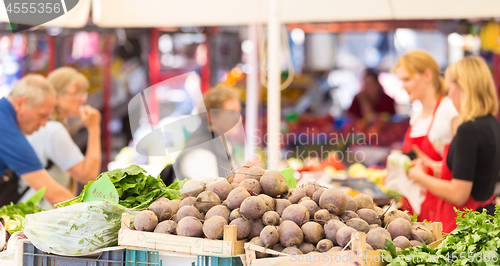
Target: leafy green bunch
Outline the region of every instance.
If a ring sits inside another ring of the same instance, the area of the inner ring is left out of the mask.
[[[489,215],[485,209],[481,212],[470,210],[460,211],[455,208],[457,215],[457,228],[450,233],[444,236],[443,241],[434,249],[425,245],[404,249],[400,252],[396,253],[396,249],[392,242],[386,240],[386,244],[387,250],[379,250],[383,255],[392,257],[392,261],[387,266],[446,265],[476,265],[481,266],[500,265],[500,206],[497,204],[495,215]]]
[[[165,197],[171,199],[181,199],[182,197],[180,190],[187,179],[180,181],[177,180],[168,187],[164,183],[159,177],[154,177],[146,173],[144,169],[136,165],[132,165],[122,169],[117,169],[103,173],[95,180],[97,180],[106,174],[115,187],[119,197],[119,204],[127,208],[136,210],[146,208],[155,200],[161,197]],[[56,207],[62,207],[71,205],[83,201],[83,197],[87,190],[94,181],[90,181],[84,188],[80,195],[73,199],[57,204]]]
[[[29,199],[24,203],[22,203],[6,205],[0,208],[0,218],[4,219],[5,226],[8,231],[13,234],[18,231],[23,231],[24,227],[25,216],[28,214],[38,213],[44,210],[36,205],[43,199],[43,196],[46,188],[44,187],[38,191]]]

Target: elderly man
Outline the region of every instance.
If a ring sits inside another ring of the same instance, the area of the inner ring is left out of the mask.
[[[37,190],[46,187],[44,198],[53,205],[74,197],[71,192],[56,182],[44,168],[38,159],[35,152],[23,134],[29,135],[45,125],[54,108],[56,93],[51,84],[41,75],[29,74],[21,79],[15,86],[7,98],[0,98],[0,206],[8,204],[12,202],[16,203],[26,191],[19,191],[18,182],[20,177],[33,188]]]

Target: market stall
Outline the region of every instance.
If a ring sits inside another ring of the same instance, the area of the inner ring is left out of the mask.
[[[466,1],[441,1],[442,8],[428,9],[429,1],[414,3],[387,1],[317,1],[314,5],[300,1],[242,1],[236,9],[229,1],[206,2],[142,1],[104,1],[81,1],[81,12],[87,19],[91,2],[93,23],[101,27],[167,27],[187,25],[237,25],[259,23],[267,24],[267,111],[259,117],[257,107],[259,78],[256,73],[259,68],[257,53],[258,28],[255,24],[249,27],[254,52],[250,61],[255,73],[247,76],[247,130],[253,131],[259,123],[264,123],[267,140],[267,170],[256,166],[233,169],[229,176],[199,180],[176,180],[168,186],[158,177],[157,172],[134,165],[106,172],[87,184],[79,197],[56,205],[57,209],[46,211],[35,207],[43,196],[43,189],[26,203],[13,204],[0,208],[0,265],[47,265],[45,261],[54,261],[60,264],[111,263],[124,266],[131,262],[152,265],[182,265],[230,262],[234,265],[378,265],[398,265],[408,258],[418,258],[407,265],[422,263],[443,265],[483,263],[487,265],[497,265],[500,239],[499,215],[472,212],[457,212],[457,229],[450,234],[443,234],[441,224],[431,221],[417,222],[417,216],[398,210],[394,199],[401,196],[385,188],[386,165],[372,166],[385,159],[386,154],[379,155],[380,150],[373,146],[370,155],[362,161],[370,167],[360,164],[345,165],[333,151],[329,157],[312,156],[304,160],[281,158],[283,129],[297,136],[314,137],[313,144],[333,150],[364,147],[363,141],[370,141],[370,133],[376,133],[383,136],[376,145],[388,147],[402,137],[409,120],[381,116],[368,121],[334,120],[332,116],[316,117],[290,112],[282,124],[282,73],[280,65],[282,23],[301,23],[341,21],[489,17],[499,16],[499,2],[485,0],[471,8]],[[172,71],[164,75],[160,71],[158,42],[162,30],[150,29],[149,73],[150,83],[155,85],[164,78],[175,76],[178,72]],[[111,101],[112,38],[107,35],[103,42],[104,87],[103,98],[105,103]],[[153,131],[160,121],[158,106],[162,93],[153,89],[147,98],[142,95],[148,118],[155,117],[145,123]],[[399,153],[387,159],[387,166],[407,171],[410,160]],[[319,133],[347,135],[354,145],[332,144],[329,138],[323,139]],[[208,88],[209,83],[200,83],[196,74],[178,80],[181,87],[194,81],[195,88]],[[106,162],[110,160],[110,134],[107,127],[104,131]],[[104,105],[104,121],[111,120],[111,105]],[[498,55],[494,54],[495,78],[498,85]],[[245,156],[250,157],[257,153],[254,141]],[[210,76],[207,63],[201,71],[204,77]],[[59,25],[70,27],[69,21],[62,21],[63,16]],[[294,142],[288,150],[302,147]],[[189,10],[189,17],[177,10]],[[305,131],[309,127],[316,128],[317,132]],[[452,3],[456,10],[448,8]]]

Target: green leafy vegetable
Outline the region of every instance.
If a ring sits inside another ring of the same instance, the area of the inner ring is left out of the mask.
[[[415,212],[411,218],[411,222],[417,222],[418,217],[416,213]]]
[[[425,245],[404,249],[395,256],[392,252],[390,242],[385,245],[391,252],[384,250],[378,250],[385,256],[392,256],[392,262],[387,266],[405,265],[409,266],[424,265],[479,265],[483,266],[495,265],[499,265],[500,257],[500,206],[497,204],[495,215],[489,215],[485,210],[481,213],[470,210],[462,211],[455,209],[457,216],[457,228],[449,234],[445,235],[443,240],[437,248],[433,249]],[[413,258],[408,261],[406,258]]]
[[[28,214],[38,213],[44,210],[36,205],[43,199],[43,196],[46,188],[44,187],[38,191],[29,199],[24,203],[12,204],[3,206],[0,210],[0,217],[4,218],[6,230],[13,234],[18,231],[23,231],[24,229],[25,216]]]
[[[167,188],[161,179],[147,174],[144,169],[136,165],[132,165],[126,168],[109,171],[106,174],[114,185],[117,191],[119,198],[119,204],[130,209],[142,209],[147,207],[155,200],[161,197],[165,197],[171,199],[181,199],[182,196],[179,190],[187,180],[179,181],[177,180]],[[81,194],[76,198],[54,205],[57,207],[62,207],[71,205],[82,201],[87,190],[94,181],[90,181],[84,188]],[[95,180],[97,180],[104,174],[102,174]]]

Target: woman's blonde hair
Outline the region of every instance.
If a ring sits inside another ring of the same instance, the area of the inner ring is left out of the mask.
[[[495,116],[498,112],[498,99],[492,75],[484,59],[478,56],[468,56],[450,65],[446,70],[445,75],[446,79],[456,83],[460,88],[463,93],[461,95],[461,100],[460,115],[462,122],[473,120],[477,117],[485,116],[489,114]]]
[[[51,72],[48,76],[48,81],[52,84],[58,95],[64,95],[67,91],[68,87],[74,83],[78,88],[86,90],[89,88],[89,83],[86,77],[73,68],[69,67],[61,67]],[[57,121],[64,123],[64,122],[58,111],[56,107],[53,114],[53,118]]]
[[[412,76],[417,73],[422,74],[424,73],[426,69],[430,70],[433,76],[433,84],[436,89],[436,94],[440,96],[446,96],[446,91],[443,78],[440,75],[440,69],[436,61],[426,52],[421,50],[417,50],[407,53],[401,57],[400,57],[393,69],[400,67],[402,67]]]

